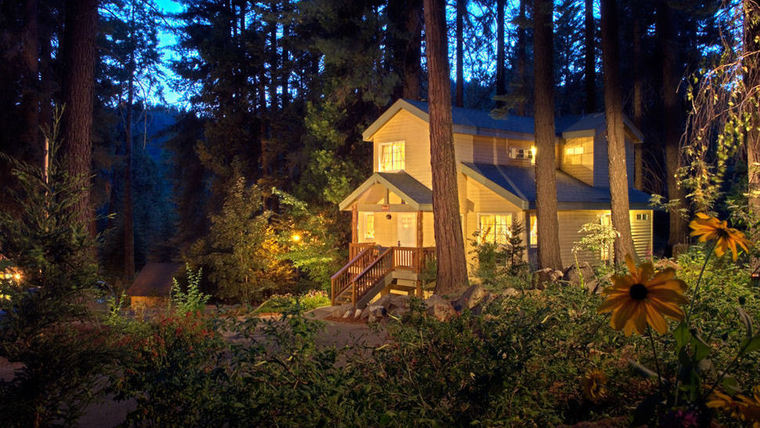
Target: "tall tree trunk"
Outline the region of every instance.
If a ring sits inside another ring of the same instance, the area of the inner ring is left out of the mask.
[[[270,12],[272,15],[272,20],[269,24],[270,28],[269,29],[269,68],[270,72],[269,79],[269,97],[270,111],[275,111],[278,105],[277,86],[278,53],[277,55],[277,31],[278,27],[277,18],[277,7],[276,2],[272,2],[270,6]]]
[[[585,107],[586,113],[593,113],[596,109],[596,75],[595,44],[595,21],[593,13],[593,0],[585,0],[585,11],[584,15],[585,33],[585,55],[584,70],[585,78],[584,82],[585,86]]]
[[[421,64],[422,18],[422,0],[407,1],[406,19],[405,28],[409,38],[404,50],[403,75],[404,84],[403,87],[403,94],[404,98],[415,100],[420,100]]]
[[[687,233],[687,225],[685,220],[681,215],[681,210],[685,208],[684,194],[677,180],[677,172],[680,166],[680,154],[679,145],[680,141],[681,107],[681,101],[677,92],[679,76],[676,43],[673,30],[672,12],[666,0],[660,0],[658,6],[656,28],[662,51],[662,64],[663,136],[665,151],[666,182],[669,201],[675,201],[669,212],[669,238],[668,243],[671,247],[685,242]]]
[[[289,55],[286,44],[283,42],[282,46],[281,63],[281,69],[282,107],[285,108],[289,102],[289,76],[290,72]],[[289,32],[289,25],[283,23],[283,41],[289,40],[290,35]]]
[[[39,102],[40,98],[39,69],[39,0],[26,0],[24,8],[23,51],[22,50],[24,84],[23,89],[22,108],[24,124],[24,131],[19,139],[30,148],[34,148],[33,152],[38,155],[41,141],[41,136],[39,126]]]
[[[506,92],[506,74],[505,51],[505,8],[506,0],[497,0],[497,31],[496,35],[497,39],[496,77],[496,88],[495,92],[496,96],[503,96]],[[503,101],[497,104],[503,105]]]
[[[752,97],[754,103],[749,100],[746,101],[747,105],[756,105],[760,99],[760,51],[760,6],[756,0],[743,0],[744,21],[743,25],[744,51],[745,57],[743,63],[745,70],[743,78],[746,93],[744,97]],[[750,112],[749,125],[746,135],[748,174],[748,198],[749,208],[756,222],[760,215],[760,112],[756,109]],[[760,237],[760,225],[754,224],[750,233],[754,240]],[[752,267],[758,267],[760,260],[755,259]],[[751,91],[755,92],[750,95]]]
[[[95,230],[93,209],[90,203],[91,141],[93,110],[94,78],[94,68],[96,57],[95,41],[97,32],[98,0],[70,0],[66,2],[65,23],[62,49],[63,73],[62,97],[65,105],[62,120],[62,149],[66,171],[73,176],[87,176],[86,183],[82,196],[73,208],[79,221],[94,234]]]
[[[463,107],[464,80],[463,75],[463,37],[464,15],[466,12],[466,0],[456,0],[456,95],[455,106],[459,107]]]
[[[131,284],[135,271],[134,248],[133,207],[131,178],[132,152],[133,144],[132,133],[134,86],[135,60],[134,56],[136,47],[132,44],[128,66],[128,71],[127,98],[125,120],[125,141],[124,143],[125,151],[124,183],[123,214],[124,264],[124,273],[123,277],[126,284]],[[130,28],[129,41],[133,42],[133,28]],[[129,26],[132,26],[134,21],[134,12],[133,10],[132,21]]]
[[[517,32],[517,78],[519,87],[518,91],[519,99],[516,108],[518,114],[521,116],[526,116],[527,94],[527,78],[526,74],[527,48],[526,23],[526,2],[529,0],[520,0],[519,7],[519,20]]]
[[[615,243],[615,256],[618,263],[622,263],[627,255],[635,257],[635,253],[630,224],[629,198],[623,118],[622,93],[619,72],[619,66],[617,10],[616,0],[601,0],[601,18],[602,54],[604,78],[604,95],[608,150],[609,181],[611,200],[611,214],[613,226],[618,233]]]
[[[429,75],[429,100],[430,141],[434,222],[434,232],[436,244],[437,272],[436,294],[449,294],[467,286],[468,281],[458,197],[457,178],[453,140],[450,82],[446,37],[445,2],[438,0],[424,0],[424,9],[427,56]]]
[[[643,80],[641,43],[642,31],[642,16],[639,7],[633,7],[632,53],[633,59],[633,94],[632,107],[633,119],[634,125],[641,130],[643,118]],[[643,190],[643,144],[636,144],[634,147],[634,189]]]
[[[555,157],[555,138],[553,83],[553,0],[534,0],[534,49],[535,55],[534,74],[535,78],[534,93],[535,115],[536,163],[536,204],[538,236],[538,259],[541,268],[562,269],[562,264],[559,243],[559,230],[557,212],[556,170]]]

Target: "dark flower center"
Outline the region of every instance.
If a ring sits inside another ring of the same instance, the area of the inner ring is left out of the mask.
[[[648,292],[647,287],[642,284],[638,283],[631,286],[629,290],[630,297],[635,300],[644,300],[646,297]]]

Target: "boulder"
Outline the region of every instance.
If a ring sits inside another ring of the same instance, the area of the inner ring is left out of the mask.
[[[357,308],[353,316],[354,319],[359,319],[362,313],[362,309],[359,309]]]
[[[514,297],[519,295],[520,293],[521,292],[514,288],[507,288],[501,292],[501,294],[507,297]]]
[[[401,318],[406,314],[409,312],[409,308],[397,307],[395,307],[389,311],[389,315],[397,318]]]
[[[457,300],[453,302],[453,307],[460,312],[466,309],[471,309],[480,303],[480,302],[489,295],[482,286],[478,284],[476,284],[469,287]]]
[[[393,295],[391,294],[386,294],[386,295],[379,298],[379,299],[372,303],[373,306],[378,305],[378,306],[382,306],[387,308],[391,301],[391,299]]]
[[[394,308],[409,308],[409,296],[406,295],[390,294],[385,297],[389,297],[389,305],[384,305],[386,309],[390,310]]]
[[[341,318],[346,312],[351,310],[353,305],[349,304],[344,304],[342,305],[336,306],[331,313],[330,317],[337,318]]]
[[[556,270],[549,268],[545,268],[534,272],[533,274],[532,281],[533,288],[541,290],[545,289],[547,283],[552,283],[562,279],[563,275],[562,271]]]
[[[437,295],[434,295],[424,301],[427,308],[426,312],[440,321],[445,321],[456,315],[456,312],[450,302],[442,297]]]
[[[377,319],[374,315],[370,314],[367,319],[368,324],[369,323],[373,323],[377,321]]]
[[[585,283],[585,287],[588,293],[591,294],[597,294],[601,293],[602,289],[601,285],[600,287],[600,283],[597,279],[593,279],[590,281],[586,281]]]
[[[579,285],[582,283],[587,283],[595,279],[595,272],[591,265],[587,262],[583,262],[578,265],[573,264],[563,272],[563,279],[573,285]]]

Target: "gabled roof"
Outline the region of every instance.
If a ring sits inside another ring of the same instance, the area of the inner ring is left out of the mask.
[[[161,297],[169,297],[172,285],[172,279],[177,272],[184,266],[178,263],[148,263],[141,270],[131,286],[127,291],[127,295],[134,296]]]
[[[455,133],[508,137],[519,139],[533,138],[534,130],[534,121],[533,117],[511,116],[495,118],[487,111],[456,107],[452,107],[452,117]],[[429,121],[429,107],[427,102],[404,99],[399,99],[362,133],[364,141],[369,141],[376,132],[397,113],[402,109],[411,113],[425,122]],[[604,113],[595,113],[586,115],[557,117],[555,121],[555,130],[557,134],[565,136],[584,131],[592,131],[606,126]],[[624,115],[624,124],[640,143],[643,138],[642,133]]]
[[[525,167],[483,164],[463,162],[461,170],[465,174],[511,202],[525,209],[534,209],[536,198],[535,167]],[[610,205],[610,193],[608,188],[590,186],[561,171],[556,170],[558,209],[608,209]],[[629,189],[629,202],[632,209],[651,209],[649,205],[650,195],[635,189]]]
[[[432,191],[407,173],[403,171],[391,173],[389,172],[376,172],[342,201],[339,205],[340,210],[345,210],[362,194],[375,184],[380,184],[399,196],[404,202],[414,209],[427,211],[432,210]]]

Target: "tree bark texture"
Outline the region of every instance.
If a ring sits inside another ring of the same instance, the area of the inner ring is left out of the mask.
[[[633,13],[632,36],[633,76],[632,112],[634,125],[641,130],[643,119],[643,80],[641,43],[642,31],[642,17],[639,8],[634,8]],[[634,148],[634,189],[643,190],[643,143],[641,144],[636,144]]]
[[[750,105],[756,105],[760,100],[760,6],[756,0],[744,0],[743,4],[744,12],[744,51],[745,57],[743,63],[746,71],[743,77],[745,89],[744,97],[749,99],[744,102]],[[749,129],[746,133],[746,142],[748,161],[748,199],[750,211],[756,220],[760,215],[760,112],[756,108],[750,115]],[[756,239],[760,236],[760,226],[754,225],[751,236]],[[760,262],[756,260],[754,264],[756,267]]]
[[[408,99],[420,100],[421,64],[422,16],[422,0],[414,0],[407,3],[406,29],[409,39],[404,51],[404,58],[403,77],[404,81],[403,96]]]
[[[585,0],[584,24],[585,24],[584,74],[585,96],[585,113],[591,113],[596,111],[596,75],[595,44],[595,20],[593,14],[593,0]]]
[[[463,107],[464,88],[463,67],[463,37],[464,15],[466,12],[466,0],[456,0],[456,95],[455,106],[459,107]]]
[[[131,284],[133,279],[135,270],[134,247],[134,226],[131,173],[133,140],[132,135],[134,84],[135,62],[134,51],[132,51],[129,58],[128,71],[129,75],[128,79],[126,111],[125,118],[125,140],[124,144],[125,150],[124,183],[123,212],[124,266],[124,273],[123,277],[126,284]],[[130,31],[130,36],[134,37],[134,34]]]
[[[98,0],[68,0],[66,4],[63,44],[63,76],[62,94],[64,105],[62,121],[62,149],[66,171],[73,176],[87,176],[86,185],[80,199],[73,208],[81,223],[94,234],[94,214],[90,203],[91,145],[94,89],[94,68],[96,56],[95,42],[97,33],[98,7]]]
[[[451,99],[446,33],[445,2],[438,0],[424,0],[424,12],[426,33],[427,61],[429,72],[429,88],[430,140],[434,225],[434,231],[436,244],[437,270],[436,294],[450,294],[467,286],[468,281],[458,197],[457,178],[453,141]]]
[[[679,75],[675,36],[673,30],[672,11],[665,0],[660,0],[658,6],[656,28],[662,52],[662,100],[663,104],[662,131],[665,149],[665,161],[666,183],[669,201],[677,201],[669,211],[669,236],[668,245],[672,246],[686,242],[687,230],[687,223],[680,213],[685,206],[684,193],[678,182],[677,173],[680,166],[680,128],[682,112],[680,98],[677,92],[679,83],[678,75]]]
[[[630,219],[628,183],[625,144],[625,134],[623,124],[622,92],[620,79],[618,43],[617,0],[601,0],[601,20],[602,51],[604,82],[604,95],[608,151],[609,180],[611,200],[611,217],[613,226],[618,233],[615,243],[615,258],[618,263],[622,263],[627,255],[636,256],[631,232]]]
[[[555,155],[555,134],[553,88],[553,25],[552,21],[553,7],[553,0],[534,0],[534,46],[535,58],[534,71],[535,83],[534,88],[536,155],[536,187],[537,197],[536,204],[538,235],[538,260],[541,268],[561,269],[562,265],[560,253],[557,210],[556,172]]]
[[[40,84],[39,73],[39,0],[25,0],[24,9],[23,52],[22,50],[24,87],[22,101],[22,107],[24,122],[24,132],[20,137],[21,141],[29,147],[33,153],[40,153],[41,141],[41,133],[39,127]]]

